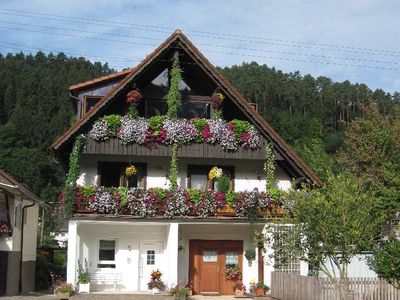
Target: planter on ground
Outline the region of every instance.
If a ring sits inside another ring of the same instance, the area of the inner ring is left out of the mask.
[[[84,283],[79,283],[79,293],[90,293],[90,283],[82,284]]]

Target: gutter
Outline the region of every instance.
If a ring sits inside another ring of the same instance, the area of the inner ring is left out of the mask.
[[[26,205],[22,207],[22,211],[21,230],[21,256],[19,269],[19,292],[21,295],[22,291],[22,278],[23,260],[23,256],[24,252],[23,245],[24,247],[23,241],[24,233],[24,229],[25,221],[24,223],[25,217],[25,209],[27,209],[34,206],[36,203],[36,201],[34,200],[29,200],[34,202],[31,203],[33,204]],[[22,204],[24,200],[24,198],[23,197],[22,200]]]

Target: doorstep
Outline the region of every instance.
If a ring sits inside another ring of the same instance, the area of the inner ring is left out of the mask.
[[[131,299],[138,300],[173,300],[175,297],[165,294],[161,294],[139,293],[128,293],[118,292],[114,293],[110,292],[108,293],[103,292],[99,293],[79,294],[74,295],[69,299],[73,300],[133,300]]]

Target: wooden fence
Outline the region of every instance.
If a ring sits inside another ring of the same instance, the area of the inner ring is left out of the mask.
[[[339,293],[329,278],[322,278],[318,279],[313,277],[289,274],[280,272],[272,272],[271,289],[272,297],[281,300],[340,300]],[[387,283],[384,279],[372,278],[351,278],[349,284],[351,293],[348,296],[348,300],[400,300],[400,290]]]

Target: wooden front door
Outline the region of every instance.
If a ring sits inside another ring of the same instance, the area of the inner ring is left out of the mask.
[[[190,265],[189,270],[189,276],[190,280],[193,284],[193,292],[196,294],[219,294],[230,295],[234,294],[234,288],[235,282],[230,281],[225,279],[225,269],[234,265],[238,266],[241,272],[242,270],[242,265],[243,241],[226,241],[194,240],[190,240],[189,255],[189,261]]]

